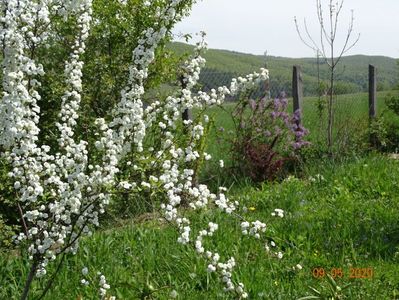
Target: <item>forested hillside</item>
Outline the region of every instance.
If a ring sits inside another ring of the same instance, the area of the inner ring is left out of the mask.
[[[283,91],[281,90],[289,91],[291,85],[292,65],[300,65],[303,71],[304,85],[304,89],[305,95],[313,95],[317,94],[317,77],[318,71],[316,58],[290,58],[271,56],[266,57],[259,55],[246,54],[232,51],[224,50],[209,49],[204,56],[207,61],[206,68],[202,71],[201,81],[204,85],[210,87],[227,84],[232,76],[243,75],[252,72],[257,69],[266,65],[271,74],[270,81],[272,92]],[[355,55],[343,57],[337,72],[337,79],[336,92],[339,94],[366,91],[368,84],[368,65],[373,63],[378,69],[378,90],[388,90],[397,86],[399,79],[399,68],[397,64],[397,60],[389,57],[378,56]],[[193,46],[187,44],[174,42],[169,45],[170,49],[179,54],[192,51]],[[320,79],[324,81],[326,86],[328,78],[328,69],[326,64],[320,58]]]

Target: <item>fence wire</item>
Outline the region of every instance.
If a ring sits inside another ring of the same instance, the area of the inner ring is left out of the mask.
[[[323,152],[328,151],[328,127],[330,117],[332,121],[332,149],[334,153],[341,153],[356,152],[359,148],[363,148],[368,139],[367,135],[368,121],[368,93],[358,93],[333,95],[332,100],[332,115],[329,114],[328,104],[330,100],[330,95],[327,91],[318,95],[303,97],[302,109],[303,115],[302,121],[304,126],[310,130],[309,138],[312,143],[316,143],[319,149]],[[304,76],[303,83],[304,87],[309,84]]]
[[[368,108],[368,92],[357,92],[359,93],[343,94],[334,95],[332,108],[333,114],[333,126],[332,135],[333,149],[335,153],[356,151],[360,147],[364,147],[368,142],[368,127],[369,123]],[[311,77],[302,73],[304,96],[302,106],[302,120],[303,124],[310,132],[308,137],[310,141],[318,146],[317,148],[324,152],[328,147],[328,122],[329,118],[328,109],[329,94],[328,91],[320,91]],[[292,102],[291,82],[280,82],[272,78],[266,83],[262,83],[246,97],[254,99],[261,97],[274,98],[284,92]],[[206,92],[224,85],[229,86],[232,79],[246,74],[241,74],[225,72],[220,72],[210,69],[206,69],[201,72],[200,79],[200,88]],[[377,106],[384,107],[384,93],[378,95],[378,99]],[[226,101],[235,101],[238,97],[229,97]],[[324,86],[328,86],[328,83],[324,82]]]

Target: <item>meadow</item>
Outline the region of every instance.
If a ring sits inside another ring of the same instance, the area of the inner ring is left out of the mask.
[[[218,244],[222,258],[236,257],[237,265],[233,276],[244,283],[251,299],[332,299],[399,299],[399,225],[397,216],[399,209],[399,162],[388,155],[367,151],[360,155],[350,155],[334,160],[316,157],[285,179],[267,183],[255,184],[243,178],[235,178],[227,171],[229,164],[228,160],[224,169],[216,168],[219,158],[225,157],[226,145],[218,132],[222,126],[227,133],[233,127],[228,115],[234,104],[225,104],[224,111],[219,108],[210,109],[209,114],[214,120],[215,133],[211,135],[207,150],[213,157],[210,167],[205,169],[201,180],[212,186],[225,185],[229,188],[228,194],[231,199],[239,202],[239,214],[249,218],[263,220],[267,225],[266,238],[271,248],[271,252],[266,251],[264,244],[242,235],[239,222],[213,209],[204,210],[199,214],[186,210],[192,220],[207,218],[210,214],[223,230],[216,232],[213,241],[205,241],[208,247]],[[206,264],[189,246],[175,243],[179,235],[174,226],[163,220],[157,212],[141,211],[128,219],[114,218],[105,222],[101,230],[83,239],[77,255],[67,258],[56,279],[53,287],[43,299],[95,299],[98,295],[98,271],[105,275],[110,286],[109,294],[121,299],[229,299],[229,295],[222,291],[223,286],[214,275],[206,272]],[[28,258],[17,250],[0,253],[0,299],[17,299],[29,270]],[[341,96],[338,115],[358,126],[358,120],[367,120],[367,94]],[[317,143],[318,120],[315,108],[317,98],[304,98],[304,124],[311,131],[310,140]],[[46,278],[35,281],[32,287],[32,295],[39,296],[46,283]],[[270,214],[277,208],[285,210],[284,218],[274,217]],[[270,253],[280,251],[284,254],[280,260]],[[385,94],[379,94],[381,112]],[[81,274],[84,267],[88,268],[88,275]],[[48,268],[50,275],[56,266],[52,265]],[[83,279],[91,283],[87,286],[81,283]]]

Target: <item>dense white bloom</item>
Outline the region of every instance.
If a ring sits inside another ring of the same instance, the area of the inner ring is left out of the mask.
[[[278,208],[274,210],[275,211],[271,213],[272,216],[276,216],[282,218],[284,217],[284,211],[282,209],[278,209]]]
[[[127,190],[131,189],[133,185],[130,183],[126,181],[121,181],[119,184],[119,186]]]
[[[210,264],[209,264],[207,269],[209,273],[210,272],[211,274],[211,272],[215,272],[216,271],[216,267],[214,265]]]
[[[213,157],[211,155],[205,152],[204,154],[204,158],[205,160],[209,160]]]
[[[0,27],[4,53],[3,66],[3,95],[0,104],[0,146],[6,150],[4,154],[13,169],[9,175],[14,181],[14,186],[24,210],[24,218],[29,224],[27,235],[22,233],[14,239],[20,242],[26,240],[30,241],[29,256],[39,255],[42,259],[36,272],[36,276],[44,276],[49,262],[62,252],[77,253],[80,234],[90,235],[92,226],[99,226],[99,218],[110,202],[109,187],[116,187],[125,192],[134,193],[144,189],[165,195],[165,200],[160,207],[164,217],[177,225],[180,234],[177,242],[184,244],[193,244],[197,253],[209,262],[208,271],[217,273],[224,285],[226,291],[237,293],[240,298],[247,298],[243,283],[233,283],[231,275],[236,262],[233,257],[223,263],[218,253],[207,250],[205,239],[212,236],[219,227],[217,223],[209,222],[206,228],[196,232],[191,229],[189,220],[181,217],[178,208],[184,200],[191,208],[201,210],[212,204],[231,215],[239,204],[230,201],[224,193],[226,189],[222,187],[216,195],[205,186],[196,184],[196,169],[191,167],[203,158],[208,161],[211,157],[200,148],[206,127],[200,122],[209,123],[209,117],[205,115],[202,121],[187,120],[183,123],[190,141],[183,147],[178,144],[174,132],[184,110],[222,104],[226,96],[245,91],[269,76],[267,70],[234,79],[229,86],[212,90],[208,93],[201,92],[193,93],[192,88],[197,84],[205,59],[200,55],[206,47],[204,40],[198,43],[193,56],[184,63],[180,93],[169,97],[164,101],[155,101],[144,109],[142,100],[149,67],[154,60],[157,47],[175,20],[181,17],[176,11],[183,0],[169,0],[156,11],[157,25],[146,29],[133,52],[126,86],[120,94],[120,100],[112,111],[110,123],[103,118],[97,119],[94,145],[101,156],[101,161],[89,162],[88,141],[77,141],[75,132],[83,93],[82,79],[84,68],[82,57],[85,53],[85,44],[90,32],[92,0],[61,1],[56,0],[30,1],[26,0],[0,2],[7,5]],[[77,25],[77,33],[72,44],[72,51],[65,63],[64,70],[64,93],[61,98],[58,127],[58,150],[53,149],[47,145],[39,145],[40,95],[38,91],[41,83],[36,79],[44,74],[43,66],[28,55],[29,46],[43,45],[52,32],[50,18],[56,14],[66,19],[71,18]],[[256,221],[241,223],[242,231],[257,238],[266,228],[266,224]],[[127,159],[132,172],[140,173],[142,177],[135,183],[129,178],[119,178],[120,164]],[[160,147],[152,146],[144,150],[144,139],[149,129],[156,129],[160,134]],[[100,273],[99,292],[101,297],[105,297],[109,285]],[[284,211],[276,209],[274,213],[282,218]],[[43,204],[42,198],[47,195],[51,199]],[[88,273],[88,269],[84,267],[81,271],[85,277]],[[90,284],[86,279],[82,279],[82,285]],[[128,3],[123,0],[118,0],[122,6]],[[133,153],[134,158],[126,157],[128,153]],[[224,168],[224,161],[220,160],[220,167]],[[159,173],[147,174],[156,169]]]
[[[246,235],[251,235],[258,239],[260,238],[260,233],[261,233],[266,231],[266,224],[263,223],[257,220],[257,221],[249,223],[250,222],[245,221],[241,223],[241,229],[243,234]]]
[[[248,229],[250,226],[249,222],[245,221],[241,223],[241,226],[242,234],[247,235],[248,233]]]
[[[105,297],[106,294],[108,289],[110,288],[110,286],[106,281],[106,279],[104,275],[100,275],[99,286],[99,293],[102,298]]]

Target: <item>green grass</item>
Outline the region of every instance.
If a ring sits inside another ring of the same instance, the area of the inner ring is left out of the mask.
[[[206,242],[206,246],[219,251],[223,259],[233,256],[238,260],[234,277],[245,283],[251,299],[296,299],[310,294],[309,285],[321,291],[326,291],[327,278],[317,279],[312,276],[312,270],[317,267],[327,270],[341,267],[345,275],[343,279],[336,279],[338,285],[352,284],[343,293],[349,299],[399,299],[399,225],[397,217],[399,209],[399,162],[380,155],[374,155],[339,165],[327,163],[310,167],[308,171],[315,179],[319,173],[325,180],[318,180],[290,178],[280,183],[264,184],[258,187],[250,186],[235,186],[230,192],[230,198],[240,201],[240,206],[253,207],[254,211],[242,212],[246,218],[253,220],[258,219],[266,221],[268,227],[266,238],[274,239],[278,247],[285,252],[282,260],[270,257],[264,249],[262,242],[241,235],[238,220],[212,210],[190,215],[194,222],[213,220],[220,226],[213,239]],[[76,256],[68,258],[53,288],[45,299],[97,299],[98,271],[103,272],[111,286],[110,293],[120,299],[142,299],[150,293],[154,299],[169,299],[170,291],[177,290],[179,299],[225,299],[229,297],[222,292],[222,286],[214,276],[206,273],[206,262],[196,257],[192,249],[176,242],[177,234],[174,228],[160,220],[153,214],[139,219],[129,221],[121,226],[103,230],[82,241],[80,250]],[[29,266],[26,258],[10,253],[0,254],[0,299],[18,299]],[[348,279],[350,266],[374,269],[374,277],[369,279]],[[81,269],[88,266],[91,285],[84,287],[80,284]],[[276,219],[270,216],[274,208],[283,208],[287,213],[286,218]],[[39,281],[32,287],[36,296],[45,282]],[[292,267],[299,263],[304,267],[301,271],[293,271]]]

